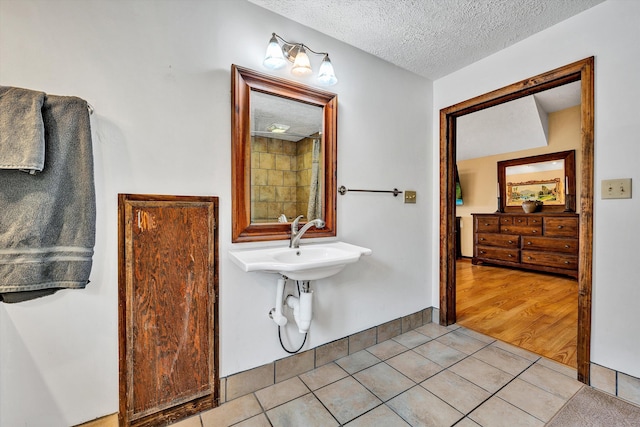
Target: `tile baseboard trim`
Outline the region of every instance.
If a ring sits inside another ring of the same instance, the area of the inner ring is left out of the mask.
[[[371,346],[407,332],[434,321],[438,322],[439,310],[433,307],[429,307],[416,312],[381,324],[299,353],[272,362],[261,366],[220,378],[219,405],[243,396],[311,370]]]
[[[595,363],[591,362],[590,369],[590,386],[601,391],[628,401],[636,405],[640,405],[640,379],[616,370],[611,369]]]

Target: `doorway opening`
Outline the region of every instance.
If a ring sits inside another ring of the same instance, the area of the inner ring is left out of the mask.
[[[456,322],[456,290],[455,199],[456,119],[468,114],[569,83],[579,81],[581,94],[581,147],[582,167],[579,173],[581,177],[579,233],[578,284],[577,362],[578,380],[588,384],[589,378],[591,319],[593,212],[594,134],[594,58],[590,57],[451,106],[441,110],[440,115],[440,308],[440,324],[449,325]]]

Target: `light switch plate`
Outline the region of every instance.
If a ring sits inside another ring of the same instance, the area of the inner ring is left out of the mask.
[[[632,180],[629,178],[624,179],[616,179],[602,180],[601,185],[601,199],[624,199],[632,197],[631,184]]]
[[[406,190],[404,192],[404,203],[411,203],[415,204],[417,195],[416,196],[416,191]]]

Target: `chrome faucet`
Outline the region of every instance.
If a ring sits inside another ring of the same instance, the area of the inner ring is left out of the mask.
[[[300,215],[292,222],[291,227],[291,233],[290,248],[299,248],[299,243],[301,238],[306,231],[313,226],[317,228],[325,228],[325,222],[321,219],[315,219],[308,222],[298,231],[299,223],[300,219],[304,216]]]

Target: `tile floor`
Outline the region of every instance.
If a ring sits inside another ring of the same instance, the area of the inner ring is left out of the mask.
[[[542,426],[584,385],[576,380],[576,370],[456,325],[446,327],[431,323],[418,328],[293,378],[228,402],[218,407],[177,423],[172,427],[211,427],[234,426],[242,427],[317,426],[382,427],[407,426]]]

